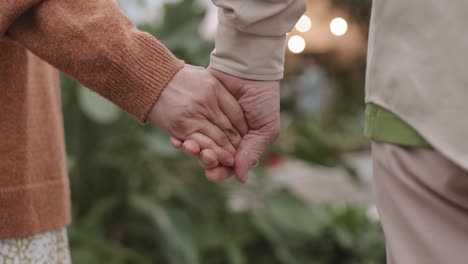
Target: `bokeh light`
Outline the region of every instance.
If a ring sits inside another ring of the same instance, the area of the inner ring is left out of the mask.
[[[330,24],[330,29],[333,35],[340,36],[345,35],[348,29],[348,24],[346,20],[342,18],[338,17],[333,19]]]
[[[312,25],[311,19],[308,16],[304,15],[303,15],[296,24],[295,27],[298,31],[304,33],[310,30]]]
[[[303,51],[304,51],[306,43],[305,42],[304,38],[300,37],[302,36],[295,35],[290,38],[288,42],[288,47],[291,52],[296,53],[300,53]]]

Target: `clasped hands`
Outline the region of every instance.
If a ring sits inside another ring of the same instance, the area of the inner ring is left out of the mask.
[[[241,182],[246,182],[249,168],[257,165],[263,152],[278,136],[280,124],[279,99],[279,81],[252,81],[233,76],[214,69],[207,69],[186,64],[173,78],[165,88],[155,104],[148,117],[149,122],[169,133],[171,137],[171,143],[176,148],[181,148],[187,153],[198,157],[201,165],[205,168],[205,174],[210,181],[221,182],[234,175]]]

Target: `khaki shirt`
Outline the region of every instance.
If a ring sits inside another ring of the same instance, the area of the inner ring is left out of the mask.
[[[214,4],[219,7],[219,23],[215,43],[215,49],[212,54],[210,66],[229,74],[248,79],[263,80],[277,80],[283,78],[285,44],[287,32],[291,31],[297,21],[306,10],[306,0],[283,0],[279,1],[263,0],[213,0]]]
[[[369,41],[366,95],[366,102],[374,103],[391,111],[413,127],[436,149],[465,169],[468,169],[468,74],[467,70],[468,56],[468,35],[465,30],[468,22],[468,1],[464,0],[438,1],[374,0]]]

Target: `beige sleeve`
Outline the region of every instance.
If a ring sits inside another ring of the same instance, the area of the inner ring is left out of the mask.
[[[219,23],[215,43],[215,49],[212,53],[210,67],[214,68],[232,75],[248,79],[259,80],[280,80],[283,76],[286,33],[291,31],[297,21],[306,10],[306,0],[211,0],[219,9]]]

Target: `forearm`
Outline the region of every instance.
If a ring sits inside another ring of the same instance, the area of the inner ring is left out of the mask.
[[[28,1],[8,0],[0,5],[0,17],[6,17],[0,20],[0,33],[4,32],[10,38],[20,43],[25,47],[55,67],[59,69],[116,104],[140,121],[144,122],[148,113],[161,92],[172,77],[183,65],[160,43],[150,35],[139,31],[121,12],[115,1],[107,0],[78,0],[68,1],[58,0]]]

